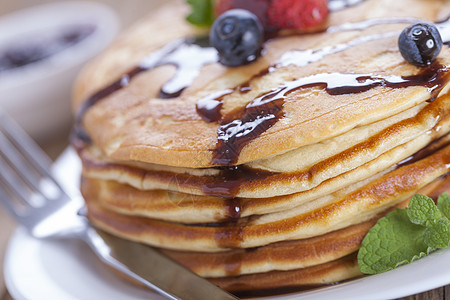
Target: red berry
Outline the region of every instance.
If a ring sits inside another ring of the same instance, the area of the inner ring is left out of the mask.
[[[283,28],[306,30],[320,25],[326,18],[328,14],[328,0],[219,0],[216,5],[216,17],[229,10],[238,8],[248,10],[257,16],[266,30],[285,29]]]
[[[269,27],[299,29],[305,30],[321,24],[325,20],[328,13],[328,0],[273,0],[267,11],[267,23]]]
[[[244,9],[249,11],[256,15],[262,24],[266,29],[267,25],[267,13],[270,3],[271,5],[272,0],[219,0],[216,5],[216,18],[226,11],[233,9]]]

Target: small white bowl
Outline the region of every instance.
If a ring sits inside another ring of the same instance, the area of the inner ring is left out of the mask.
[[[119,22],[116,13],[109,7],[101,4],[92,2],[73,1],[71,2],[59,2],[36,6],[10,14],[0,18],[0,54],[7,49],[14,47],[14,43],[22,45],[37,39],[44,42],[50,39],[49,36],[58,36],[66,29],[72,26],[90,26],[94,30],[88,35],[76,43],[46,58],[30,64],[0,72],[0,107],[15,118],[18,123],[34,138],[40,140],[47,140],[63,129],[68,129],[72,121],[70,99],[72,84],[81,67],[90,59],[97,54],[109,44],[117,34],[119,30]]]

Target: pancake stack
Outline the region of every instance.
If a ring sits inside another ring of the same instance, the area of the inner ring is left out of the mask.
[[[445,43],[450,41],[450,4],[446,1],[401,0],[397,1],[366,0],[352,6],[336,5],[323,29],[314,33],[283,31],[265,41],[262,56],[251,64],[230,68],[218,63],[217,53],[204,38],[208,33],[185,23],[186,6],[177,2],[165,6],[128,30],[106,51],[83,70],[74,89],[74,109],[77,121],[72,141],[81,158],[83,166],[81,189],[87,205],[89,220],[98,227],[120,237],[160,248],[165,254],[227,290],[237,293],[274,290],[282,290],[333,283],[361,275],[355,257],[364,236],[380,217],[397,207],[405,207],[412,194],[423,193],[433,197],[448,189],[450,158],[450,96],[448,92],[450,76],[450,47],[444,45],[436,61],[426,67],[413,66],[401,57],[397,44],[398,34],[408,25],[423,20],[437,24]]]

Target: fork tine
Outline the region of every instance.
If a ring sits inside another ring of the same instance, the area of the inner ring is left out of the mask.
[[[50,215],[70,201],[70,198],[62,190],[57,201],[46,201],[46,196],[38,190],[30,191],[29,195],[22,190],[23,183],[14,171],[7,165],[5,166],[6,162],[2,156],[0,156],[0,167],[2,171],[0,174],[0,202],[17,221],[32,231],[34,227],[46,217]],[[39,207],[32,206],[28,199],[34,195],[40,197],[43,204]]]
[[[14,166],[14,169],[25,170],[29,169],[27,165],[16,149],[16,148],[5,135],[2,131],[2,128],[0,128],[0,154],[3,158],[2,169],[7,165]],[[31,176],[30,172],[21,172],[20,176],[30,188],[37,190],[39,189],[39,179],[35,176]]]
[[[0,156],[0,167],[2,171],[0,174],[0,202],[6,209],[16,220],[18,222],[28,227],[34,225],[38,220],[35,215],[30,213],[30,209],[36,210],[32,207],[31,207],[28,200],[30,195],[24,193],[23,185],[17,175],[6,163],[6,162],[2,156]]]
[[[0,143],[0,151],[6,154],[12,165],[16,166],[16,169],[21,170],[25,170],[31,167],[41,176],[52,182],[59,191],[60,193],[64,193],[60,185],[53,177],[50,172],[51,161],[39,146],[18,126],[14,120],[3,112],[0,111],[0,129],[9,143]],[[23,174],[24,179],[32,185],[33,189],[40,190],[39,183],[34,180],[34,178],[26,172],[18,172]],[[6,147],[8,146],[12,147],[9,149]]]
[[[0,110],[0,170],[0,201],[13,216],[21,223],[27,227],[31,228],[45,217],[65,205],[71,199],[60,185],[53,177],[50,172],[51,161],[36,143],[5,113]]]
[[[12,171],[11,167],[7,163],[3,156],[0,156],[0,168],[2,171],[0,175],[1,181],[4,186],[9,188],[10,193],[14,193],[22,202],[22,204],[26,205],[29,204],[27,199],[28,195],[25,194],[25,190],[22,182],[15,171]],[[6,191],[5,189],[5,194],[9,194]]]
[[[12,118],[5,114],[6,113],[1,112],[0,124],[0,128],[2,128],[5,135],[12,142],[28,161],[33,162],[35,167],[43,174],[49,175],[48,171],[51,165],[51,161],[47,156],[25,132],[16,123]],[[33,153],[33,157],[31,157],[30,153]]]
[[[3,206],[10,214],[12,216],[20,223],[21,223],[22,216],[18,213],[18,208],[17,203],[13,202],[14,201],[9,200],[11,196],[9,194],[6,190],[5,187],[3,180],[0,180],[0,202]],[[0,179],[3,179],[3,175],[2,177]]]

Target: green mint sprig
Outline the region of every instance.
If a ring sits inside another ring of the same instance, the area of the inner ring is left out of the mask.
[[[187,21],[194,25],[201,26],[208,26],[212,25],[214,21],[213,0],[187,0],[187,2],[191,7],[191,13],[186,17]]]
[[[436,206],[431,198],[423,195],[413,195],[407,208],[403,209],[398,209],[379,219],[375,226],[370,230],[364,239],[361,247],[358,253],[358,263],[361,272],[368,274],[374,274],[381,273],[411,262],[422,257],[439,248],[447,248],[450,244],[450,195],[444,192],[438,199]]]

